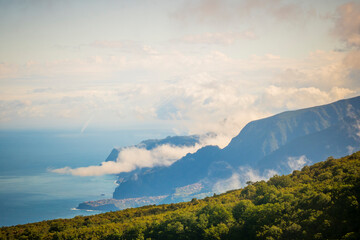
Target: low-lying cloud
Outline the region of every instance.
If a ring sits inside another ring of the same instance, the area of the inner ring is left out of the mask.
[[[269,179],[275,175],[280,174],[276,170],[272,169],[265,169],[262,173],[259,171],[250,167],[239,167],[232,175],[229,179],[222,179],[216,182],[212,187],[212,191],[216,193],[221,193],[225,192],[229,190],[238,189],[246,186],[248,182],[256,182]],[[289,173],[290,172],[302,169],[303,167],[311,162],[305,155],[299,156],[292,156],[287,159],[286,163],[290,169]]]
[[[108,174],[118,174],[122,172],[129,172],[138,168],[148,167],[163,166],[168,166],[188,153],[192,153],[196,151],[200,146],[196,145],[192,147],[179,147],[168,145],[162,145],[150,150],[144,148],[132,147],[125,148],[121,150],[116,161],[103,162],[98,166],[92,166],[76,168],[72,168],[66,167],[58,169],[51,170],[52,172],[64,174],[68,174],[82,176],[96,176]]]
[[[360,137],[360,113],[356,112],[354,108],[350,103],[347,108],[347,116],[353,120],[354,122],[352,128],[353,126],[354,131],[350,133],[350,137],[352,137],[356,139],[359,139]]]
[[[288,159],[287,164],[291,170],[299,170],[303,168],[303,167],[311,162],[305,155],[301,155],[303,156],[293,157],[288,157]]]
[[[103,162],[98,166],[92,166],[76,168],[65,167],[63,168],[49,170],[52,172],[62,174],[68,174],[80,176],[97,176],[109,174],[118,174],[124,172],[129,172],[139,168],[162,166],[169,166],[187,154],[196,152],[199,149],[207,145],[217,145],[221,147],[228,144],[229,139],[222,136],[211,135],[210,137],[204,137],[200,139],[200,143],[193,146],[182,147],[166,144],[157,146],[157,147],[150,150],[139,147],[128,147],[121,149],[116,161]]]
[[[267,180],[278,173],[274,170],[273,169],[269,169],[265,170],[262,174],[257,170],[253,169],[250,167],[239,167],[239,169],[233,173],[231,177],[227,179],[223,179],[218,181],[213,185],[212,190],[213,192],[217,193],[221,193],[225,192],[229,190],[238,189],[243,187],[247,185],[247,182],[255,182],[263,180]]]

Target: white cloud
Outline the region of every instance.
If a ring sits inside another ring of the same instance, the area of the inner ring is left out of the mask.
[[[248,181],[255,182],[265,180],[267,180],[278,173],[274,170],[270,169],[265,170],[261,175],[259,171],[255,170],[250,167],[239,167],[239,169],[233,173],[231,177],[227,179],[222,179],[218,181],[213,185],[212,190],[212,191],[217,193],[221,193],[225,192],[229,190],[238,189],[245,186]]]
[[[303,167],[311,162],[305,155],[301,155],[303,156],[293,157],[288,157],[287,163],[291,170],[301,170],[302,168]]]
[[[149,43],[139,40],[89,40],[83,47],[92,50],[81,52],[71,58],[52,58],[42,62],[31,61],[21,64],[6,62],[0,64],[1,90],[0,99],[2,103],[0,123],[4,126],[23,124],[39,121],[66,126],[71,120],[75,126],[83,126],[90,116],[95,115],[90,125],[105,126],[112,128],[122,128],[128,124],[139,125],[147,123],[154,123],[186,132],[199,134],[211,131],[223,137],[224,143],[239,132],[244,125],[250,121],[280,112],[327,103],[360,94],[360,83],[356,77],[360,68],[358,51],[344,52],[314,50],[302,58],[280,56],[275,49],[266,53],[243,56],[237,53],[248,47],[247,45],[232,49],[218,46],[224,44],[230,45],[243,38],[253,38],[253,32],[241,29],[254,29],[250,26],[239,28],[207,28],[203,31],[183,31],[174,37],[184,36],[184,41],[199,44],[195,46],[183,45],[167,41]],[[190,3],[176,13],[179,18],[201,19],[206,21],[222,18],[226,21],[233,18],[258,16],[259,11],[267,14],[276,19],[288,19],[291,12],[301,16],[306,14],[303,6],[276,0],[244,1],[239,2],[211,0],[201,0]],[[333,32],[343,41],[355,34],[358,24],[356,14],[360,8],[357,4],[347,4],[338,9]],[[11,107],[13,103],[31,101],[31,105],[17,105],[15,110]],[[29,89],[51,89],[51,91],[29,91]],[[203,46],[215,43],[214,46]]]
[[[350,155],[354,153],[356,148],[350,145],[348,147],[347,145],[348,155]]]
[[[353,120],[354,121],[353,126],[353,128],[358,132],[352,132],[351,131],[350,136],[355,138],[356,139],[360,138],[360,120],[359,116],[360,114],[354,109],[352,105],[349,104],[347,110],[347,116]]]
[[[249,121],[287,110],[327,103],[359,94],[360,84],[358,80],[360,66],[359,53],[356,47],[359,25],[359,4],[351,3],[340,6],[337,11],[332,32],[340,40],[355,49],[349,52],[329,51],[328,36],[324,35],[331,29],[330,20],[313,20],[314,27],[305,31],[299,27],[312,8],[322,9],[323,4],[314,4],[309,1],[292,3],[281,0],[249,0],[241,1],[197,0],[163,5],[161,9],[150,8],[148,14],[153,17],[162,16],[148,21],[134,4],[121,15],[116,9],[108,9],[115,13],[113,22],[120,26],[114,34],[102,35],[96,34],[64,43],[62,38],[56,44],[79,46],[75,54],[56,48],[55,52],[47,51],[40,57],[34,53],[44,51],[50,46],[29,51],[33,53],[17,60],[2,58],[0,65],[0,99],[2,103],[0,124],[6,128],[40,122],[49,122],[48,126],[82,126],[89,116],[94,115],[91,125],[113,128],[123,128],[129,124],[137,125],[158,123],[167,127],[179,129],[183,132],[200,133],[212,131],[224,136],[232,137]],[[173,20],[154,28],[156,21],[168,19],[170,11],[176,18],[192,24],[187,28],[175,28]],[[314,43],[324,38],[325,50],[318,50]],[[134,21],[124,22],[114,20],[118,17],[132,16]],[[284,35],[282,26],[289,23],[295,28]],[[31,101],[31,106],[19,105],[12,109],[13,102]],[[283,43],[290,46],[288,55],[278,49]],[[326,5],[326,11],[334,11],[334,1]],[[301,45],[307,45],[310,52],[300,52]],[[169,39],[180,39],[191,44],[180,44]],[[111,24],[101,28],[101,32],[111,29]],[[310,38],[295,39],[290,36],[306,36]],[[242,39],[254,39],[254,41],[243,41],[236,45]],[[34,89],[51,89],[51,91],[38,91]],[[212,23],[204,26],[197,23]]]
[[[15,87],[8,78],[5,82],[9,90],[0,95],[4,105],[8,104],[12,101],[31,101],[33,109],[32,114],[21,105],[18,112],[5,107],[2,113],[2,123],[12,124],[15,119],[28,122],[41,120],[55,122],[50,116],[55,116],[59,119],[68,119],[81,126],[88,120],[88,116],[94,115],[92,126],[107,125],[115,128],[128,123],[136,125],[157,122],[165,126],[164,121],[173,128],[184,129],[180,132],[200,134],[211,131],[230,139],[237,134],[247,122],[286,110],[290,110],[327,103],[358,94],[359,90],[347,80],[347,69],[342,67],[344,53],[313,52],[304,60],[285,59],[274,54],[269,54],[242,59],[232,57],[220,51],[211,51],[204,55],[175,51],[158,48],[159,55],[148,55],[142,58],[132,56],[123,58],[118,56],[101,58],[84,61],[58,61],[42,67],[38,64],[29,65],[24,73],[18,77],[37,72],[40,74],[53,75],[56,80],[68,72],[76,75],[64,77],[63,81],[65,85],[60,87],[52,86],[50,91],[29,91],[28,87]],[[123,79],[122,73],[118,76],[120,80],[114,80],[109,74],[120,70],[131,73],[136,68],[133,80]],[[50,88],[46,77],[43,83],[40,79],[33,89]],[[92,77],[87,79],[88,69],[92,69]],[[153,73],[142,75],[141,71]],[[112,82],[110,88],[107,81]]]
[[[129,172],[138,168],[161,166],[169,166],[182,157],[189,153],[194,153],[200,148],[210,144],[220,144],[225,145],[223,137],[219,137],[211,135],[203,136],[200,143],[193,146],[185,147],[179,147],[167,144],[158,146],[154,149],[148,150],[144,148],[134,147],[129,147],[121,149],[117,158],[116,162],[102,162],[100,166],[94,166],[82,167],[74,169],[67,167],[49,170],[52,172],[63,174],[68,174],[82,176],[98,176],[108,174],[117,174],[123,172]]]
[[[356,93],[355,91],[350,89],[344,88],[333,87],[330,91],[322,90],[318,88],[312,87],[301,88],[289,87],[281,87],[272,85],[267,88],[264,93],[261,97],[260,104],[263,108],[267,108],[278,109],[281,111],[281,109],[286,109],[293,110],[326,104],[331,102],[351,96]]]
[[[240,167],[239,169],[240,173],[243,177],[243,182],[247,183],[245,182],[249,181],[254,182],[265,180],[266,180],[278,173],[275,170],[271,169],[264,170],[262,174],[261,174],[256,170],[253,169],[249,167]]]
[[[225,192],[229,190],[238,189],[244,186],[244,183],[240,181],[240,177],[239,174],[235,173],[233,173],[231,177],[227,179],[221,180],[220,180],[213,185],[212,190],[213,192],[217,193],[221,193]]]

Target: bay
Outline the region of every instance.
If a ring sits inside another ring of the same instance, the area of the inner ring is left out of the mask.
[[[111,198],[115,187],[116,176],[112,175],[83,177],[79,176],[63,175],[51,172],[50,170],[67,166],[73,168],[99,164],[106,159],[113,147],[133,145],[145,139],[154,138],[163,138],[171,133],[167,131],[155,130],[132,130],[110,131],[99,131],[93,130],[82,134],[71,131],[0,131],[0,226],[8,226],[58,218],[69,218],[79,215],[89,215],[99,213],[95,211],[76,210],[77,205],[84,201]]]

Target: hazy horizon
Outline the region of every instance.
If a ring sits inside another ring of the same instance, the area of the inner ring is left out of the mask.
[[[174,135],[213,132],[221,134],[230,139],[249,121],[284,111],[328,103],[341,99],[359,95],[360,2],[356,1],[298,1],[284,0],[234,1],[230,0],[164,1],[35,1],[0,1],[0,53],[0,130],[76,129],[80,134],[88,128],[101,129],[158,129],[171,130]]]

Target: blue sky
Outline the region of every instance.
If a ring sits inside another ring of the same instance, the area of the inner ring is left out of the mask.
[[[212,131],[232,137],[249,121],[284,111],[328,103],[341,99],[359,95],[360,45],[360,1],[319,1],[251,0],[236,1],[205,0],[187,1],[134,0],[130,1],[0,1],[0,129],[77,129],[81,133],[88,128],[107,129],[151,128],[156,129],[172,129],[175,134],[201,133]]]

